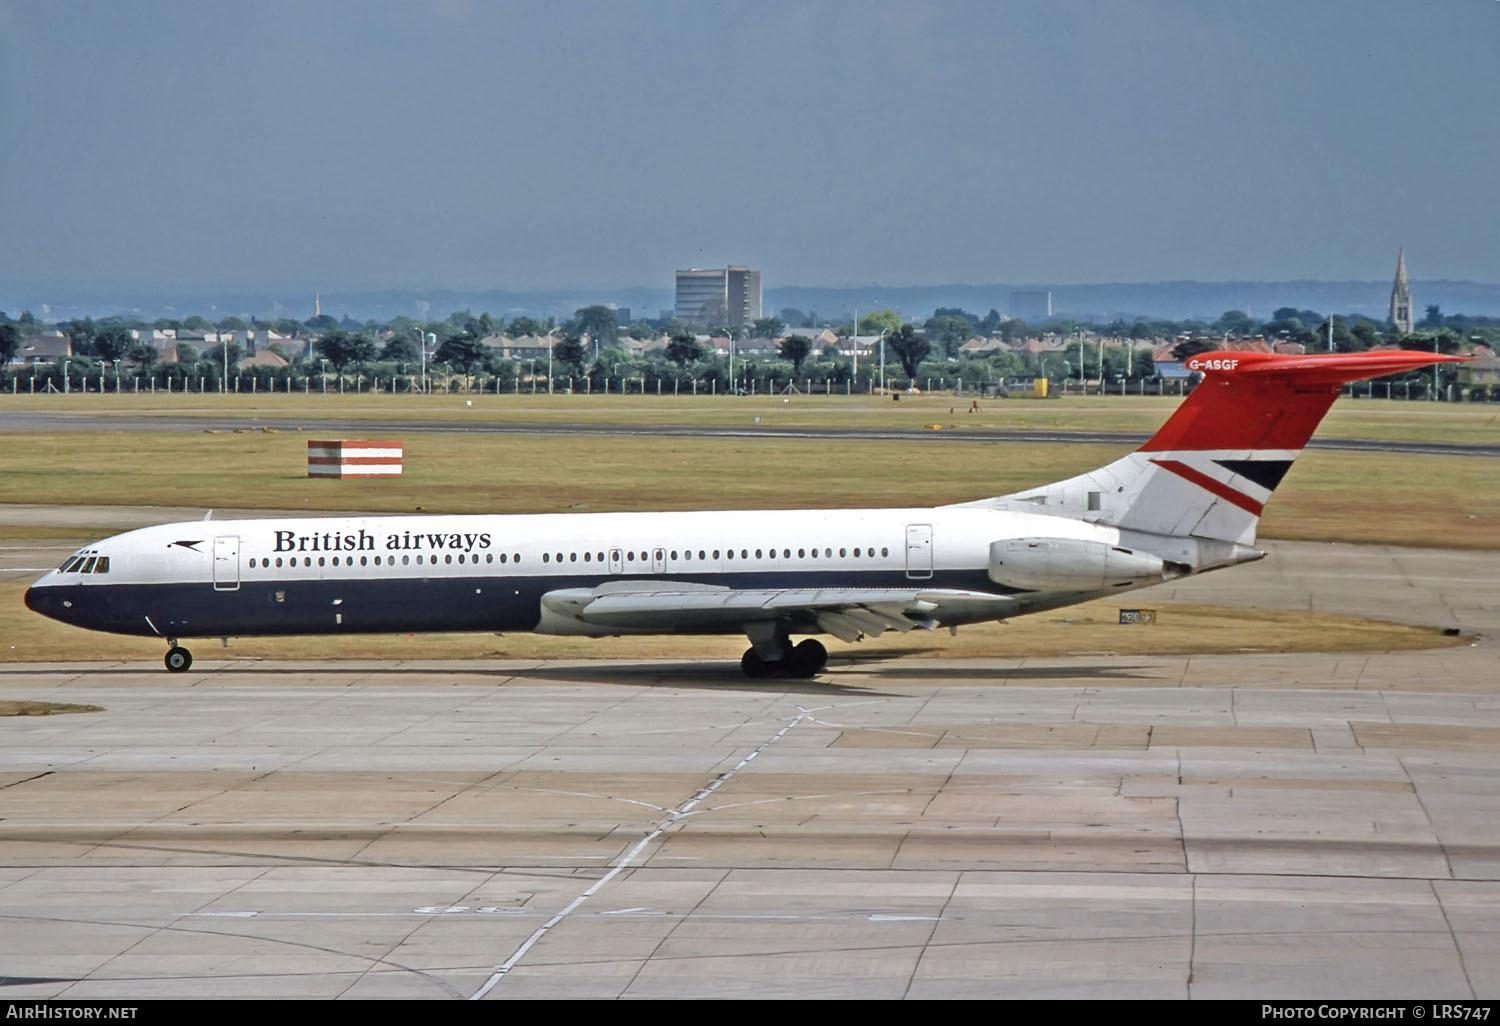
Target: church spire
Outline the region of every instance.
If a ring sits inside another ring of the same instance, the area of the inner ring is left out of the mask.
[[[1412,302],[1408,280],[1403,248],[1399,251],[1398,262],[1390,302],[1388,325],[1394,330],[1403,334],[1410,334],[1413,330]]]

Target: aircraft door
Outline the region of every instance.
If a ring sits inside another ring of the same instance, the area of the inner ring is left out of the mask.
[[[932,526],[928,524],[913,524],[906,527],[906,576],[911,579],[927,579],[933,576],[932,546],[933,548]]]
[[[611,548],[608,553],[608,568],[610,573],[615,574],[623,573],[623,557],[622,550],[615,548]]]
[[[238,536],[220,536],[214,538],[213,557],[213,585],[215,590],[225,591],[238,589],[240,585],[239,540]]]
[[[653,573],[664,573],[666,566],[666,552],[664,548],[656,547],[651,550],[651,568]]]

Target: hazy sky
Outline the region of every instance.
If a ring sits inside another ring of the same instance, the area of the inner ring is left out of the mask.
[[[13,281],[234,286],[527,288],[669,284],[675,267],[747,262],[764,270],[766,286],[807,285],[1388,278],[1404,244],[1414,277],[1500,281],[1500,3],[1495,0],[1121,0],[879,0],[566,2],[263,0],[0,0],[0,276]]]

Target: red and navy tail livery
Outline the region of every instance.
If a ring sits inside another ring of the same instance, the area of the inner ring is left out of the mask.
[[[189,522],[131,531],[82,549],[27,590],[26,604],[39,613],[79,627],[163,638],[168,670],[186,671],[193,660],[178,639],[192,637],[473,630],[605,636],[629,633],[743,633],[752,643],[740,661],[746,674],[812,676],[825,666],[828,651],[812,637],[793,645],[791,635],[828,634],[850,642],[892,630],[953,628],[1067,605],[1263,557],[1253,545],[1261,511],[1345,383],[1455,358],[1409,352],[1291,357],[1216,351],[1186,361],[1204,380],[1141,449],[1087,474],[1014,494],[949,506],[868,509],[466,516],[344,517]]]
[[[1218,351],[1192,356],[1183,365],[1205,377],[1142,448],[1100,469],[1040,488],[970,504],[1009,509],[1035,509],[1146,534],[1190,541],[1253,545],[1260,512],[1346,384],[1463,358],[1400,350],[1344,354],[1289,356],[1250,352]]]

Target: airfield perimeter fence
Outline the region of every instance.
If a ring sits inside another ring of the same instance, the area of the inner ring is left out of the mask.
[[[304,372],[296,368],[256,369],[234,374],[190,373],[178,368],[145,374],[111,368],[67,369],[51,364],[0,368],[0,395],[96,394],[372,395],[594,395],[714,396],[859,395],[929,393],[968,398],[1004,398],[1009,393],[995,381],[967,376],[919,376],[912,382],[903,374],[887,374],[883,390],[877,374],[818,379],[755,374],[699,377],[646,373],[611,376],[518,374],[430,373],[424,381],[420,375]],[[1500,402],[1500,385],[1461,386],[1450,371],[1435,393],[1430,373],[1421,372],[1400,378],[1356,383],[1344,387],[1346,397],[1422,401]],[[1049,379],[1048,396],[1185,396],[1194,386],[1187,378],[1112,380]]]

